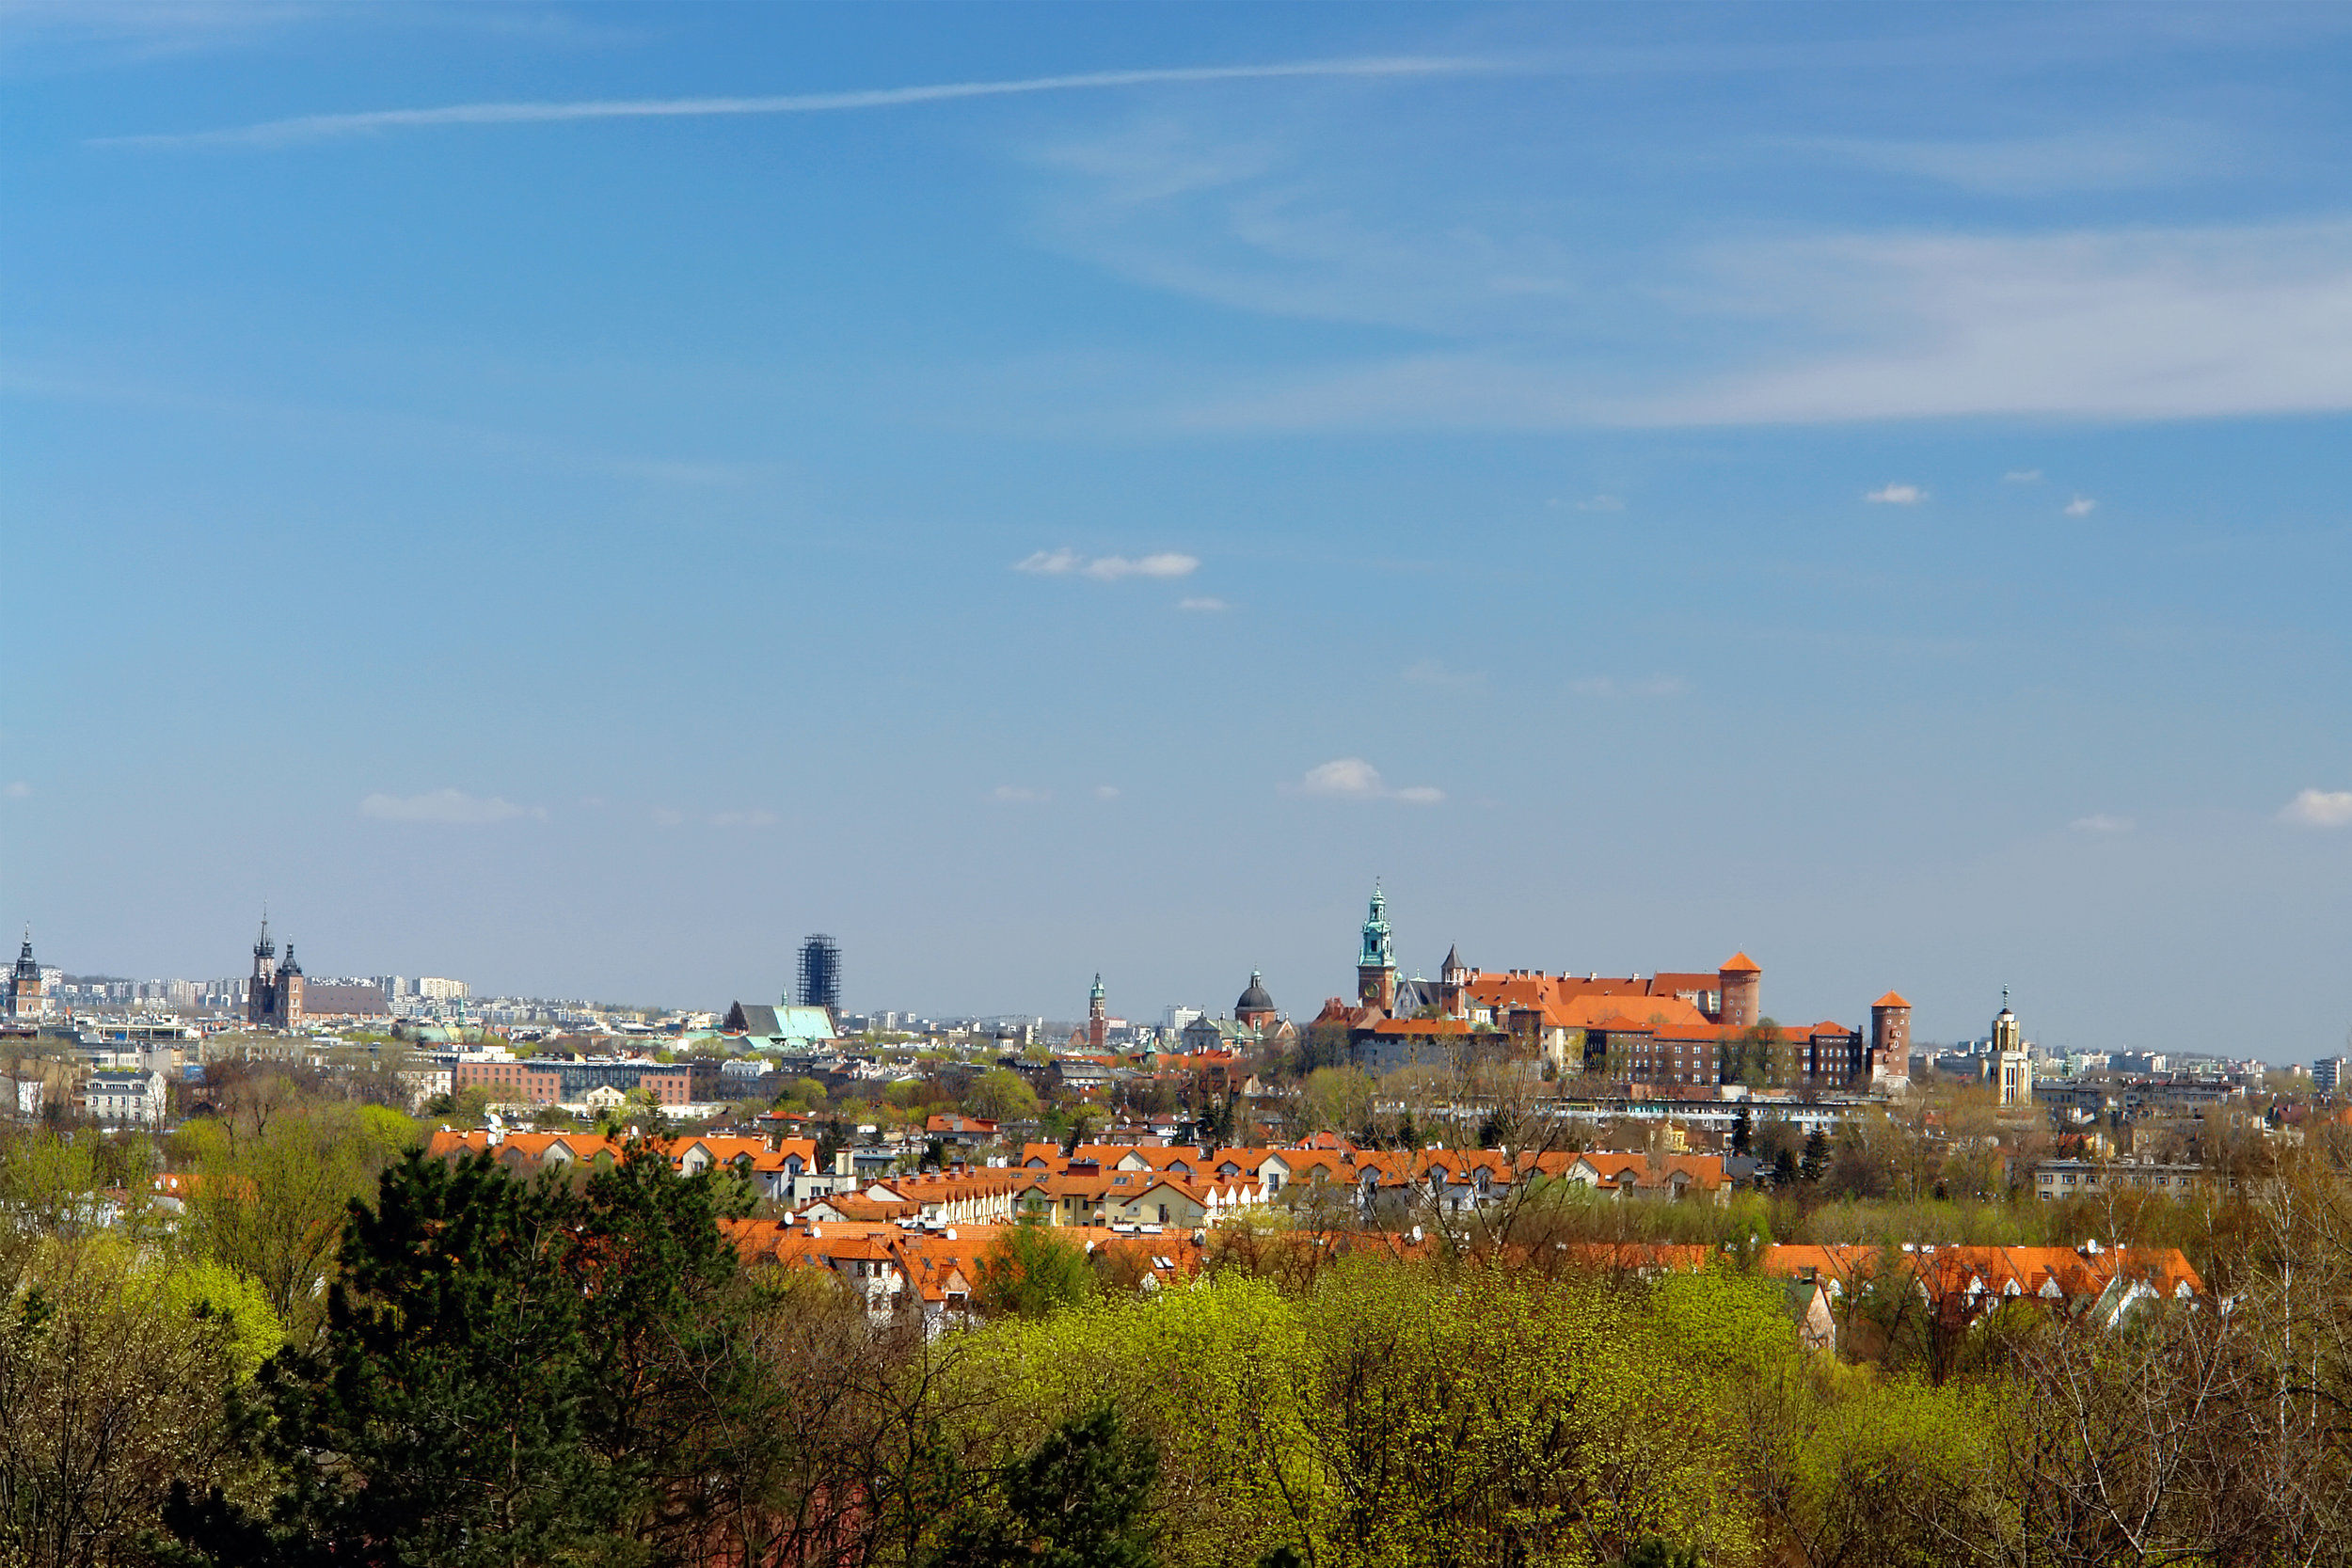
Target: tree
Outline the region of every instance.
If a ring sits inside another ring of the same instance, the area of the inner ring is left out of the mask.
[[[1785,1188],[1791,1185],[1799,1179],[1800,1171],[1796,1157],[1785,1147],[1775,1155],[1772,1174],[1773,1185]]]
[[[1301,1110],[1312,1131],[1339,1131],[1359,1129],[1370,1119],[1374,1103],[1374,1082],[1361,1070],[1348,1067],[1325,1067],[1309,1073],[1302,1092]]]
[[[1817,1126],[1807,1136],[1800,1162],[1798,1173],[1801,1180],[1807,1184],[1819,1183],[1828,1166],[1831,1155],[1830,1140],[1825,1131]]]
[[[1754,1127],[1753,1118],[1748,1105],[1742,1101],[1736,1111],[1731,1131],[1731,1148],[1733,1153],[1743,1156],[1749,1154],[1753,1146]]]
[[[209,1262],[178,1271],[159,1254],[135,1249],[112,1235],[11,1246],[0,1266],[0,1560],[19,1568],[76,1568],[146,1560],[138,1551],[176,1474],[208,1484],[236,1484],[243,1477],[228,1437],[224,1397],[279,1339],[278,1325],[251,1284]]]
[[[934,1568],[1150,1568],[1157,1561],[1143,1513],[1156,1482],[1160,1454],[1150,1438],[1128,1430],[1115,1407],[1105,1402],[1059,1425],[1031,1452],[1007,1468],[1002,1478],[1002,1505],[970,1512],[952,1528],[932,1563]]]
[[[358,1561],[470,1565],[543,1561],[673,1562],[723,1538],[753,1465],[750,1434],[783,1418],[740,1331],[751,1303],[733,1252],[719,1229],[723,1188],[707,1173],[687,1179],[641,1146],[575,1186],[554,1173],[526,1185],[485,1156],[447,1163],[414,1151],[384,1173],[374,1207],[352,1205],[321,1342],[278,1353],[260,1375],[255,1449],[284,1479],[274,1500],[262,1509],[199,1485],[176,1485],[164,1520],[193,1561],[272,1568]]]
[[[1036,1117],[1040,1105],[1036,1092],[1018,1073],[1007,1069],[995,1068],[979,1074],[962,1099],[966,1113],[980,1118],[997,1122]]]
[[[1083,1250],[1055,1234],[1053,1227],[1033,1216],[1025,1216],[1019,1223],[1000,1230],[977,1259],[980,1277],[975,1284],[975,1305],[986,1316],[1041,1317],[1085,1299],[1093,1279]]]

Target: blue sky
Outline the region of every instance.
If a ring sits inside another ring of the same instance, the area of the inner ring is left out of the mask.
[[[44,959],[137,974],[236,973],[262,901],[313,972],[454,973],[485,988],[707,1006],[775,992],[805,931],[841,938],[851,1006],[1075,1014],[1098,968],[1118,1011],[1230,1001],[1255,967],[1294,1013],[1346,990],[1364,894],[1385,878],[1405,960],[1647,973],[1753,953],[1774,1017],[1858,1021],[1890,986],[1915,1001],[1924,1037],[1980,1033],[2005,985],[2044,1041],[2315,1056],[2342,1046],[2352,872],[2352,752],[2344,729],[2347,407],[2352,407],[2351,12],[2292,8],[419,8],[220,4],[7,7],[0,70],[0,466],[8,612],[0,622],[0,917],[32,921]]]

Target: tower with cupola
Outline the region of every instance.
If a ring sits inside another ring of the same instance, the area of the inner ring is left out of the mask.
[[[1370,901],[1368,916],[1361,928],[1361,942],[1359,962],[1359,1004],[1365,1007],[1375,1007],[1385,1012],[1393,1008],[1396,996],[1398,973],[1393,955],[1392,930],[1386,917],[1385,895],[1376,881]]]

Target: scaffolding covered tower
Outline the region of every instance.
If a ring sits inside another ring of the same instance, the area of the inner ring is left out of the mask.
[[[832,1017],[839,1018],[841,959],[839,945],[831,935],[818,933],[809,936],[801,948],[795,999],[800,1006],[824,1006]]]

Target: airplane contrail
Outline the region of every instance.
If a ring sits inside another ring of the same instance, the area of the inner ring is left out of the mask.
[[[119,147],[228,145],[271,147],[379,132],[442,126],[538,123],[601,119],[810,114],[1014,95],[1152,85],[1299,78],[1438,76],[1505,69],[1501,61],[1467,57],[1371,56],[1257,65],[1112,71],[1020,79],[771,96],[489,103],[304,116],[217,130],[110,136],[93,139],[90,145]]]

